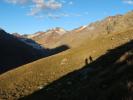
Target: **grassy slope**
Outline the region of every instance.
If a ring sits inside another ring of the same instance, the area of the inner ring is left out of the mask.
[[[115,48],[116,47],[127,42],[131,39],[133,39],[133,35],[132,29],[131,31],[127,31],[122,33],[109,35],[108,36],[100,37],[94,40],[86,40],[83,44],[76,48],[72,49],[69,50],[53,56],[39,60],[35,62],[22,66],[16,69],[1,75],[0,76],[0,99],[4,98],[7,99],[16,99],[25,95],[27,95],[35,91],[40,89],[42,86],[46,86],[47,85],[53,81],[56,80],[65,75],[68,73],[81,68],[84,64],[84,62],[85,58],[90,56],[90,55],[95,59],[99,56],[105,53],[109,49]]]
[[[133,82],[133,56],[133,41],[129,41],[131,42],[126,43],[123,45],[119,46],[116,48],[112,49],[105,54],[101,56],[97,59],[91,63],[78,70],[72,72],[68,74],[53,82],[47,86],[40,90],[26,97],[22,98],[22,100],[48,100],[133,100],[133,94],[132,96],[133,90],[132,86]]]

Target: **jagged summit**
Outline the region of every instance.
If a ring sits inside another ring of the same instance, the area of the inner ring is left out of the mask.
[[[60,35],[62,35],[66,33],[66,30],[62,29],[64,28],[57,27],[56,28],[52,28],[48,30],[47,30],[45,34],[56,33]]]

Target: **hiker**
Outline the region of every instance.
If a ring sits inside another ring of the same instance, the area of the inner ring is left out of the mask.
[[[85,60],[85,65],[88,65],[89,64],[88,59],[87,57]]]
[[[90,62],[93,62],[93,60],[91,56],[89,58]]]

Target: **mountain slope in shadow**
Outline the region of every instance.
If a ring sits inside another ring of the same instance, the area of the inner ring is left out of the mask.
[[[44,48],[40,49],[40,50],[33,47],[32,46],[25,43],[18,38],[5,32],[4,30],[0,30],[0,74],[12,69],[13,69],[19,66],[32,62],[41,58],[50,56],[61,52],[65,50],[69,49],[69,47],[65,45],[63,45],[51,50],[52,49],[46,49]]]
[[[61,78],[57,80],[40,90],[26,97],[19,99],[22,100],[133,100],[133,41],[130,41],[130,42],[111,50],[108,50],[107,53],[98,58],[97,60],[93,61],[89,64],[87,64],[85,59],[85,64],[86,64],[82,69],[78,70],[76,70]]]

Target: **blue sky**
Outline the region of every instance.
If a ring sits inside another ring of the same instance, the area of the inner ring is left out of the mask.
[[[83,25],[87,25],[92,22],[94,22],[98,20],[100,20],[108,16],[119,14],[123,14],[131,10],[133,10],[133,0],[0,0],[0,27],[11,33],[16,32],[20,33],[21,34],[30,34],[34,33],[38,31],[44,31],[50,28],[59,27],[61,27],[67,30],[70,30],[79,27]]]

